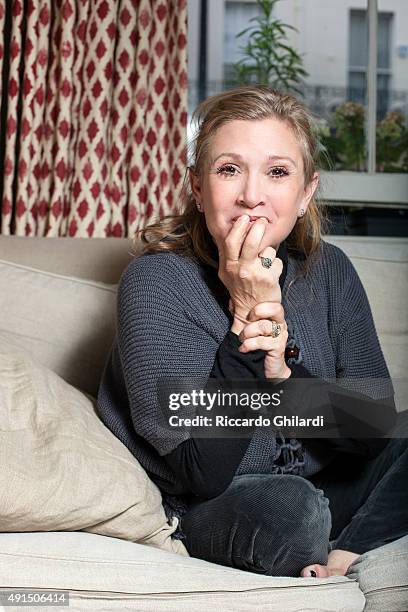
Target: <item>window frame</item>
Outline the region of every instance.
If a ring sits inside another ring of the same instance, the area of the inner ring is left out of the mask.
[[[408,208],[408,173],[376,173],[376,166],[377,80],[378,69],[377,62],[378,10],[378,0],[367,0],[368,36],[367,91],[367,101],[368,117],[366,126],[367,162],[367,172],[336,171],[322,173],[323,184],[322,195],[328,204],[339,205],[373,207],[387,206],[399,208]]]
[[[320,171],[320,197],[330,206],[340,206],[374,208],[389,208],[408,209],[408,173],[376,173],[345,171],[339,170],[334,172]]]
[[[367,88],[367,101],[370,106],[373,118],[370,125],[371,133],[370,150],[374,165],[368,170],[362,172],[338,170],[331,172],[321,170],[321,182],[320,197],[330,205],[336,206],[361,207],[408,208],[408,173],[391,173],[375,172],[376,156],[372,154],[375,150],[376,122],[376,109],[377,85],[376,78],[369,97]],[[377,33],[371,25],[369,33],[369,52],[371,47],[372,51],[368,60],[366,70],[374,62],[374,75],[378,74],[377,61]],[[378,17],[378,0],[365,0],[363,8],[376,24]],[[218,14],[219,8],[216,12],[214,8],[216,0],[209,0],[213,8],[210,12],[210,20],[214,15],[214,11]],[[391,29],[391,45],[394,49],[394,25]],[[221,17],[217,23],[223,25],[224,16],[224,7]],[[215,31],[217,37],[222,35],[222,28]],[[367,121],[366,142],[368,142],[369,128]],[[223,0],[223,6],[225,7],[229,0]],[[246,0],[246,2],[255,2],[255,0]],[[215,93],[219,90],[215,90],[207,93]],[[391,64],[391,80],[393,73]],[[194,134],[193,125],[190,130]],[[372,92],[375,96],[372,101]],[[375,111],[373,114],[373,101]],[[365,148],[368,154],[368,147]]]

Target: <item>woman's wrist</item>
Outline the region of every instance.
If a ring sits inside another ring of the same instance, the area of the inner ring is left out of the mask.
[[[270,374],[267,372],[265,372],[265,377],[268,379],[272,379],[276,381],[276,382],[280,382],[286,380],[291,376],[292,372],[290,368],[288,367],[286,363],[285,362],[282,368],[282,369],[275,373],[276,372]]]

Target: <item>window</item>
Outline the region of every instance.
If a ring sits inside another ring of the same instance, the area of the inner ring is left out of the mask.
[[[242,55],[240,50],[247,42],[248,36],[244,35],[237,40],[235,35],[253,24],[249,20],[259,15],[259,6],[254,2],[227,1],[225,5],[224,38],[224,81],[232,81],[234,78],[234,72],[233,65],[240,60]]]
[[[368,60],[368,34],[367,11],[361,10],[350,10],[350,19],[349,58],[348,89],[348,99],[362,104],[366,104],[366,79]],[[391,33],[393,14],[381,12],[378,14],[377,77],[377,120],[383,119],[386,113],[390,108],[391,70]]]
[[[288,31],[287,44],[303,57],[303,67],[308,73],[300,87],[304,101],[319,119],[322,142],[327,146],[333,163],[322,176],[322,195],[334,208],[355,209],[357,215],[371,216],[383,214],[394,220],[389,230],[382,221],[375,229],[367,226],[366,233],[386,232],[402,235],[407,230],[408,218],[408,46],[404,37],[408,20],[408,0],[344,0],[282,0],[273,6],[273,16],[297,29]],[[254,24],[249,21],[262,11],[257,0],[208,0],[207,95],[233,87],[234,66],[243,56],[241,48],[248,42],[248,34],[237,39],[236,34]],[[196,93],[199,31],[199,9],[201,0],[188,0],[189,12],[189,97],[192,111],[200,100]],[[373,78],[373,55],[376,60],[376,85]]]

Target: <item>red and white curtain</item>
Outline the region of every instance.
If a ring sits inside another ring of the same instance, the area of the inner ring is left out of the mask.
[[[1,206],[1,233],[21,235],[97,237],[130,236],[155,218],[176,211],[177,198],[186,167],[187,77],[187,0],[13,0],[7,8],[5,0],[0,0],[0,26],[4,43],[0,50],[0,74],[3,62],[9,62],[8,80],[1,86],[7,88],[7,106],[0,129],[5,131],[3,182]],[[10,22],[11,10],[11,31],[6,32],[5,25]]]

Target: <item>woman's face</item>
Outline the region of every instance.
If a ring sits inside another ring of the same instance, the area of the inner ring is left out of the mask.
[[[260,251],[267,246],[277,247],[291,233],[302,208],[305,212],[318,183],[317,172],[309,185],[304,186],[304,176],[303,163],[300,145],[290,127],[282,120],[272,118],[258,121],[235,120],[222,126],[215,134],[210,144],[208,164],[201,180],[192,173],[190,175],[192,190],[205,215],[207,227],[218,248],[230,231],[235,220],[244,214],[250,215],[251,223],[259,217],[266,217],[268,224],[260,246]]]

